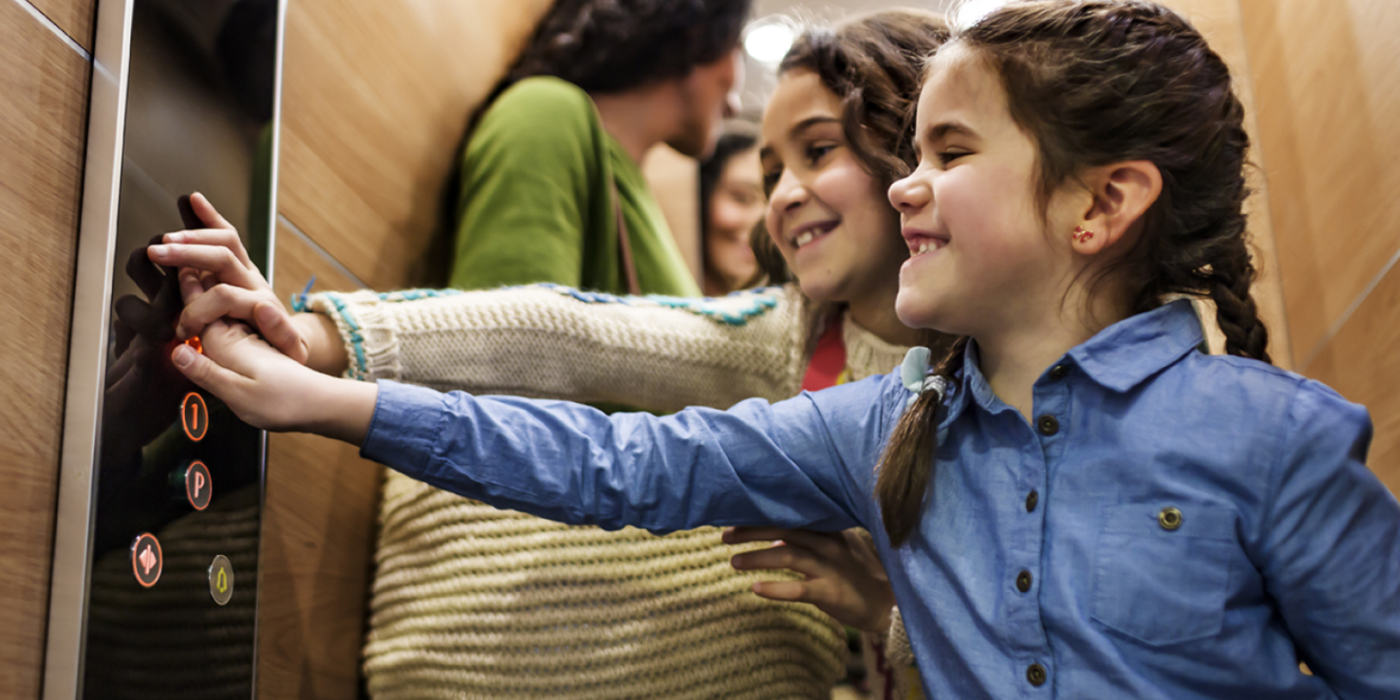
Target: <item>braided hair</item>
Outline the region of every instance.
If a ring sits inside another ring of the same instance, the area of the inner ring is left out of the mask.
[[[969,27],[955,28],[950,44],[958,44],[1000,77],[1012,118],[1037,146],[1036,198],[1044,209],[1055,192],[1087,168],[1130,160],[1154,162],[1163,177],[1162,193],[1143,216],[1143,233],[1122,258],[1102,271],[1091,285],[1111,278],[1128,288],[1132,314],[1154,310],[1172,295],[1207,297],[1214,302],[1227,353],[1268,362],[1268,335],[1249,291],[1256,275],[1248,244],[1243,204],[1249,193],[1244,172],[1249,141],[1243,124],[1244,109],[1233,91],[1228,67],[1187,20],[1165,7],[1145,0],[1043,0],[1005,5]],[[887,533],[896,546],[906,540],[918,522],[935,467],[937,395],[928,391],[901,418],[882,457],[876,488]],[[957,342],[935,371],[950,380],[961,367],[967,340]]]

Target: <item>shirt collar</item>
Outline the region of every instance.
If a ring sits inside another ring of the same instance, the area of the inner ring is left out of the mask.
[[[1148,312],[1133,315],[1104,329],[1084,343],[1071,349],[1057,364],[1070,362],[1079,367],[1090,379],[1112,391],[1125,392],[1174,363],[1202,343],[1202,334],[1200,321],[1189,299],[1178,299]],[[947,414],[940,425],[947,425],[965,409],[969,400],[973,400],[991,413],[1012,409],[996,397],[980,370],[976,344],[974,340],[968,344],[961,373],[949,402]]]

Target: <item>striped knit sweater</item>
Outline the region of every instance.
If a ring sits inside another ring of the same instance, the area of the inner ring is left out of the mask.
[[[364,668],[375,698],[824,698],[844,672],[845,636],[833,620],[810,606],[766,601],[750,593],[753,582],[794,574],[738,572],[728,564],[735,552],[766,547],[722,545],[718,527],[657,537],[631,528],[616,532],[556,523],[464,499],[390,472],[385,486]],[[797,395],[808,362],[809,304],[795,286],[739,293],[722,299],[626,298],[540,285],[480,292],[425,290],[312,294],[306,306],[335,320],[352,361],[346,375],[366,380],[389,379],[436,388],[627,405],[662,412],[694,405],[725,407],[750,396],[778,400]],[[849,320],[842,327],[852,380],[891,371],[908,348],[887,344]],[[904,667],[890,697],[918,697],[914,671]]]

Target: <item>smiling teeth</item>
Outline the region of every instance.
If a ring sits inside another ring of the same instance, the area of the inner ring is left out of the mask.
[[[931,250],[937,250],[940,246],[936,242],[926,241],[921,244],[916,253],[916,255],[925,253]]]
[[[795,246],[800,248],[813,240],[817,236],[812,232],[804,232],[795,239]]]

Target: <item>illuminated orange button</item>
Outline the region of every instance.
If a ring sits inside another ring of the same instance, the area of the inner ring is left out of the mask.
[[[197,442],[203,439],[207,431],[209,418],[207,407],[202,397],[197,392],[190,392],[184,398],[181,409],[181,418],[184,430],[190,439]]]
[[[160,545],[157,539],[149,533],[142,533],[133,542],[131,549],[131,557],[133,572],[139,584],[146,589],[155,585],[159,579],[163,568],[163,557]]]
[[[185,345],[190,347],[200,354],[203,353],[201,340],[197,336],[189,339],[184,342]]]

